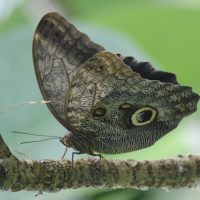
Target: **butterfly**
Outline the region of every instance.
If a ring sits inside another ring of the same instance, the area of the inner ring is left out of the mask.
[[[73,148],[77,154],[86,153],[90,155],[113,154],[117,154],[134,151],[148,147],[152,145],[159,139],[176,127],[182,119],[196,111],[199,95],[193,93],[191,87],[183,86],[178,83],[175,74],[161,71],[154,68],[150,63],[138,61],[134,57],[111,53],[101,46],[91,41],[87,35],[77,30],[77,28],[63,17],[56,13],[48,13],[42,18],[37,27],[33,39],[33,59],[36,76],[42,94],[45,101],[51,101],[47,105],[53,115],[70,133],[59,140],[67,147]]]

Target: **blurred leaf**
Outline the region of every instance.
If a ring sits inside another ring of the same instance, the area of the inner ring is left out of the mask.
[[[199,66],[200,60],[199,52],[200,48],[200,39],[199,41],[200,29],[199,23],[200,17],[200,12],[197,10],[191,10],[178,7],[167,6],[165,3],[154,3],[154,1],[133,1],[129,0],[121,1],[90,1],[92,0],[81,1],[77,0],[73,1],[67,1],[59,0],[66,8],[66,10],[73,13],[73,16],[85,21],[89,21],[95,24],[100,23],[119,30],[136,39],[141,45],[145,49],[157,60],[163,65],[166,70],[177,74],[179,82],[184,85],[189,85],[193,86],[196,92],[200,93],[200,86],[196,84],[199,79],[200,70]]]
[[[21,11],[19,6],[18,8],[14,9],[14,10],[9,18],[4,21],[0,24],[0,36],[4,35],[8,32],[12,31],[13,28],[17,26],[30,26],[30,23]]]

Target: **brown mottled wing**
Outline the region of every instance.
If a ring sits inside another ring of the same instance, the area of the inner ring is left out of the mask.
[[[128,152],[144,148],[150,146],[167,133],[175,128],[183,118],[191,114],[196,111],[199,98],[197,94],[193,93],[190,87],[171,84],[173,83],[162,83],[156,80],[150,80],[142,78],[139,74],[135,72],[113,53],[109,52],[101,52],[92,58],[77,72],[70,85],[65,104],[66,114],[66,121],[73,130],[73,133],[79,132],[79,136],[86,138],[91,142],[93,150],[100,153],[115,154]],[[153,108],[157,112],[156,116],[152,122],[144,125],[136,126],[131,122],[133,114],[138,110],[146,107]],[[104,111],[102,117],[96,117],[96,110]],[[122,108],[124,104],[130,105],[126,108]]]
[[[70,85],[67,95],[65,104],[66,116],[66,123],[71,126],[74,131],[78,130],[82,122],[90,110],[98,103],[107,96],[110,92],[117,91],[120,86],[126,88],[127,86],[126,84],[129,79],[137,80],[141,78],[139,74],[132,71],[130,67],[124,64],[122,60],[120,59],[114,54],[110,52],[101,52],[89,60],[77,73],[73,79]]]
[[[74,76],[83,64],[90,58],[94,55],[100,52],[105,50],[103,47],[91,41],[87,35],[77,30],[75,26],[70,23],[63,17],[56,13],[49,13],[42,18],[37,27],[33,39],[33,59],[34,63],[35,71],[40,89],[44,99],[51,102],[47,105],[50,110],[60,123],[67,128],[69,128],[64,121],[64,105],[65,99],[69,85]]]
[[[83,136],[89,139],[93,138],[94,147],[94,151],[107,154],[115,154],[129,152],[149,147],[166,134],[177,127],[180,121],[197,110],[197,104],[200,96],[193,92],[191,87],[163,83],[153,80],[141,79],[137,80],[131,80],[127,81],[126,88],[120,85],[116,91],[113,91],[96,105],[94,106],[83,120],[79,129]],[[131,123],[131,118],[135,111],[148,106],[155,109],[157,111],[157,115],[154,121],[146,125],[136,126]],[[98,108],[102,108],[106,110],[106,114],[102,118],[95,120],[94,117],[94,113]],[[126,109],[119,109],[124,103],[132,105],[131,107]]]

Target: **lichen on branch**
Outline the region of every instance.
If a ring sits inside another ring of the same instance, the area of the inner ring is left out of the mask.
[[[62,189],[73,188],[91,187],[94,188],[134,188],[142,190],[146,190],[149,188],[162,188],[168,190],[186,187],[199,189],[200,185],[200,155],[189,155],[183,156],[179,155],[174,158],[169,158],[157,160],[144,161],[126,160],[114,160],[102,159],[101,162],[98,158],[74,159],[73,169],[71,171],[71,160],[67,159],[49,159],[41,160],[19,159],[12,155],[12,154],[0,135],[0,191],[19,191],[23,190],[32,191],[38,191],[57,192]]]

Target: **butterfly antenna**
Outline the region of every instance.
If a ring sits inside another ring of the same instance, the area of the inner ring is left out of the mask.
[[[54,138],[60,138],[62,137],[48,135],[42,135],[29,133],[22,132],[12,131],[12,133],[24,134],[29,135],[39,136],[50,137],[53,139]]]
[[[53,139],[58,139],[56,138],[49,138],[47,139],[35,141],[23,142],[19,144],[22,144],[35,142],[40,142]]]

